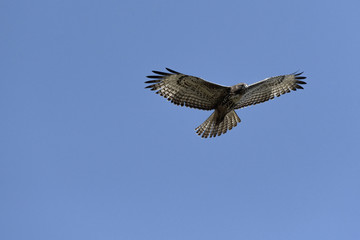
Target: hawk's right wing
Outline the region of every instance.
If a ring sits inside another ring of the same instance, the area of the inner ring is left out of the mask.
[[[295,91],[298,89],[304,89],[300,84],[306,84],[306,82],[300,80],[307,78],[305,76],[301,76],[302,72],[301,73],[297,73],[268,78],[259,82],[249,85],[246,89],[244,94],[237,104],[235,105],[235,109],[246,107],[250,105],[253,105],[264,102],[289,92],[292,90]]]
[[[147,77],[155,80],[146,81],[145,83],[150,84],[145,88],[149,88],[162,96],[166,98],[173,103],[177,105],[185,106],[204,110],[210,110],[215,108],[219,103],[230,91],[230,87],[227,87],[208,82],[200,78],[188,75],[183,74],[170,69],[166,68],[170,73],[161,72],[157,71],[152,72],[159,75],[147,76]]]

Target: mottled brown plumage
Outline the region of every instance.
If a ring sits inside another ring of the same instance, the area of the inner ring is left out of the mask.
[[[300,80],[306,78],[299,73],[295,73],[287,75],[272,77],[266,79],[248,86],[246,83],[240,83],[230,87],[223,86],[208,82],[200,78],[180,73],[170,69],[166,68],[169,72],[152,71],[157,75],[146,76],[154,80],[144,82],[150,85],[145,88],[149,88],[167,99],[173,103],[178,105],[205,110],[215,110],[206,121],[195,129],[197,134],[205,138],[210,137],[215,137],[225,133],[233,128],[241,121],[234,110],[264,102],[291,91],[304,88],[299,85],[307,83]]]

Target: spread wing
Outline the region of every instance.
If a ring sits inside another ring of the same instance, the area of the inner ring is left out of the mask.
[[[300,80],[306,78],[305,76],[301,76],[302,72],[300,73],[294,73],[294,74],[271,77],[259,82],[253,84],[248,86],[243,96],[235,106],[235,108],[242,108],[251,105],[253,105],[264,102],[289,92],[292,90],[295,91],[298,89],[304,89],[300,84],[306,84],[306,82]]]
[[[155,71],[152,72],[158,75],[148,76],[147,77],[155,80],[146,81],[145,83],[150,84],[145,88],[149,88],[162,96],[166,98],[173,103],[177,105],[185,106],[204,110],[209,110],[214,109],[219,102],[229,93],[231,87],[227,87],[208,82],[200,78],[188,75],[183,74],[170,69],[166,68],[170,73]]]

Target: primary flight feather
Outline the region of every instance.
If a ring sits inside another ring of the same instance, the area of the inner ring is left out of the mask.
[[[307,83],[301,80],[307,77],[300,75],[304,72],[271,77],[250,85],[244,83],[240,83],[230,87],[223,86],[208,82],[200,78],[180,73],[176,71],[166,68],[168,72],[153,71],[156,75],[147,76],[148,78],[153,79],[145,82],[148,86],[145,88],[149,88],[167,99],[173,103],[178,105],[205,110],[215,110],[206,121],[195,129],[198,135],[205,138],[210,137],[215,137],[225,133],[233,128],[241,121],[234,110],[264,102],[289,92],[304,88],[300,85]]]

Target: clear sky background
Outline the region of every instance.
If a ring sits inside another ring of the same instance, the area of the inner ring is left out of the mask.
[[[279,240],[360,239],[360,120],[359,79],[360,33],[359,1],[316,1],[312,0],[290,1],[226,1],[104,0],[25,1],[1,0],[0,5],[0,132],[0,239],[73,240],[85,239],[164,240],[270,239]],[[223,85],[232,85],[241,82],[250,84],[271,76],[304,71],[308,83],[303,90],[290,93],[265,103],[236,111],[243,121],[227,134],[213,139],[201,139],[193,130],[212,113],[173,105],[144,87],[145,76],[167,67]]]

